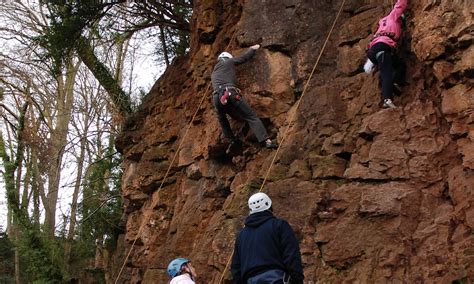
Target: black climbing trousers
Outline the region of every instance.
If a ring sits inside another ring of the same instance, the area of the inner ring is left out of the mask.
[[[236,92],[232,89],[229,91],[233,94],[229,98],[226,105],[221,105],[219,98],[219,94],[214,93],[213,100],[213,104],[215,108],[221,128],[225,137],[229,139],[234,140],[235,138],[227,118],[227,114],[235,118],[239,118],[247,122],[257,138],[259,142],[265,141],[268,137],[267,132],[261,120],[257,116],[256,114],[246,102],[243,96],[240,96],[240,100],[236,100]]]
[[[368,50],[367,56],[374,64],[378,66],[380,75],[380,80],[382,92],[382,99],[393,99],[393,85],[394,81],[393,72],[393,61],[392,48],[388,45],[384,43],[377,43]]]

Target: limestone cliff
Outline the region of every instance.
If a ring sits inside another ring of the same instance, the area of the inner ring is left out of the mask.
[[[377,74],[369,75],[362,72],[366,46],[379,18],[389,12],[392,0],[348,0],[299,109],[295,106],[342,1],[290,0],[195,0],[190,54],[184,58],[177,58],[147,96],[137,113],[127,121],[116,147],[124,154],[123,194],[126,216],[126,230],[110,263],[116,274],[141,225],[146,222],[120,279],[119,283],[167,283],[166,268],[169,261],[178,256],[191,258],[199,274],[198,283],[217,283],[231,254],[235,235],[242,226],[247,213],[246,202],[248,196],[258,190],[275,152],[258,147],[254,136],[243,123],[234,121],[233,127],[246,144],[245,150],[234,158],[223,155],[219,126],[211,104],[209,92],[181,148],[162,189],[157,191],[188,124],[208,86],[211,71],[218,54],[230,44],[229,51],[238,54],[257,42],[263,46],[253,60],[238,69],[239,84],[246,97],[274,137],[281,141],[290,113],[297,111],[295,125],[283,144],[264,190],[273,198],[275,214],[288,220],[299,237],[307,283],[450,283],[455,280],[473,281],[474,277],[474,170],[473,17],[472,2],[465,0],[427,0],[409,1],[408,18],[402,53],[408,65],[408,84],[395,102],[399,109],[380,110]]]

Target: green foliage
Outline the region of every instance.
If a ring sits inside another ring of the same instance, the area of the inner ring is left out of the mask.
[[[65,272],[64,254],[60,244],[60,240],[54,239],[49,239],[40,232],[34,229],[30,229],[22,231],[22,236],[17,244],[20,250],[22,271],[26,272],[23,276],[27,282],[38,283],[60,283],[64,280]]]
[[[174,29],[168,28],[167,31],[169,35],[173,40],[172,46],[172,50],[176,55],[180,56],[185,54],[189,46],[190,36],[189,32],[181,29]],[[185,21],[189,23],[191,18],[192,13],[192,9],[189,9],[178,5],[173,6],[173,12]]]
[[[62,281],[61,263],[61,257],[59,251],[54,243],[45,243],[46,238],[42,237],[39,228],[34,226],[28,216],[27,208],[20,207],[18,190],[16,186],[15,173],[16,169],[20,166],[20,162],[23,158],[24,145],[20,138],[17,145],[16,154],[14,159],[10,158],[5,148],[5,143],[0,131],[0,155],[4,167],[2,171],[4,180],[8,204],[12,214],[12,226],[14,226],[15,236],[15,242],[10,244],[12,248],[18,248],[20,255],[22,271],[27,282],[32,282],[28,280],[41,280],[50,283],[57,283]],[[18,132],[20,136],[24,128],[24,114],[28,108],[26,103],[18,121]],[[7,251],[2,251],[7,255],[7,259],[11,260]],[[10,242],[3,240],[3,244]]]
[[[50,25],[44,35],[40,35],[36,39],[41,46],[46,50],[44,57],[53,59],[53,73],[57,74],[63,65],[66,57],[74,48],[78,40],[85,28],[100,17],[103,7],[98,1],[72,1],[50,0],[43,0],[40,4],[47,6],[50,11],[49,17]]]
[[[43,236],[37,230],[23,230],[21,237],[18,241],[12,242],[4,232],[0,232],[0,283],[14,283],[14,248],[19,247],[20,257],[21,276],[22,283],[62,283],[64,279],[64,263],[62,260],[64,256],[57,239],[49,240]]]
[[[189,44],[190,36],[188,32],[169,28],[166,28],[165,30],[167,45],[169,46],[169,50],[168,51],[174,56],[180,56],[185,54],[189,46]],[[163,47],[159,45],[158,50],[158,51],[160,55],[163,51]]]
[[[108,14],[110,7],[126,1],[117,1],[113,2],[90,0],[74,0],[70,1],[60,0],[41,0],[40,4],[48,8],[50,24],[44,35],[40,35],[36,39],[39,45],[46,49],[42,59],[49,58],[53,59],[53,71],[55,75],[61,69],[68,54],[81,45],[79,38],[87,34],[93,38],[109,38],[117,42],[130,37],[135,31],[160,26],[164,28],[166,46],[157,46],[157,53],[163,55],[165,47],[170,57],[184,55],[188,48],[190,39],[189,24],[192,13],[192,1],[162,1],[162,3],[145,3],[137,2],[132,5],[128,6],[128,15],[135,20],[129,21],[128,26],[120,27],[115,26],[121,16]],[[94,25],[98,22],[104,20],[104,26]],[[172,17],[164,16],[172,13]]]
[[[9,239],[6,233],[0,231],[0,283],[14,283],[14,256],[13,245]]]
[[[79,236],[79,242],[76,244],[77,250],[72,250],[76,252],[75,258],[88,257],[95,256],[96,242],[102,243],[110,247],[114,247],[118,236],[123,230],[119,225],[122,214],[122,203],[120,194],[121,180],[122,172],[120,168],[121,158],[117,153],[113,153],[113,146],[110,146],[101,158],[99,156],[97,160],[88,170],[83,191],[83,200],[79,206],[79,211],[83,218],[78,228]]]

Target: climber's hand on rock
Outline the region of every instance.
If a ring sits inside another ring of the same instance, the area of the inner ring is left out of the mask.
[[[260,48],[260,46],[261,45],[257,44],[250,47],[250,48],[254,50],[256,50]]]

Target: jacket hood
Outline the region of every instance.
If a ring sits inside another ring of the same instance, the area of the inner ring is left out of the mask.
[[[272,212],[268,210],[264,211],[255,213],[250,215],[246,218],[245,225],[249,227],[257,227],[261,225],[267,221],[273,218],[275,218]]]

